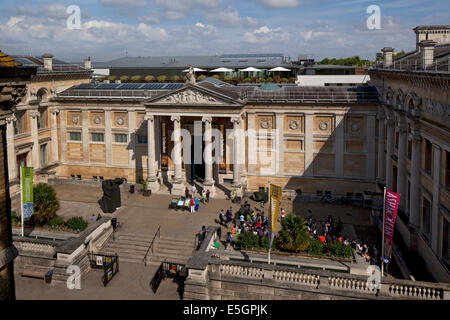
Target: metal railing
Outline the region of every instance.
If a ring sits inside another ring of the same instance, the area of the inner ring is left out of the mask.
[[[59,65],[57,64],[53,64],[52,66],[52,70],[49,70],[45,68],[42,66],[38,67],[37,70],[39,72],[70,72],[79,71],[90,72],[91,70],[86,69],[78,65],[72,64],[63,64]]]
[[[151,249],[151,251],[152,255],[154,252],[154,245],[157,235],[159,240],[161,238],[160,233],[160,226],[158,226],[158,228],[150,244],[149,248],[148,248],[146,253],[143,259],[145,266],[147,266],[147,257]]]
[[[339,103],[340,102],[350,103],[353,102],[376,102],[379,100],[378,93],[374,92],[309,92],[283,91],[269,92],[254,91],[243,93],[242,98],[244,100],[262,101],[273,100],[286,100],[302,102],[322,102],[322,101]]]
[[[104,98],[148,98],[169,90],[157,90],[159,91],[151,90],[118,90],[88,89],[69,89],[58,94],[58,97],[81,97]]]
[[[375,69],[402,70],[409,71],[418,71],[437,72],[450,73],[450,64],[449,60],[445,61],[434,61],[430,64],[426,66],[424,65],[423,60],[419,59],[408,59],[404,61],[393,61],[391,65],[387,67],[382,64],[384,63],[379,63],[374,66]]]

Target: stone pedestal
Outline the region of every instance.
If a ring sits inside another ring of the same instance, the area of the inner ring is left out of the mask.
[[[155,193],[159,191],[161,186],[159,181],[157,180],[159,179],[153,179],[151,180],[147,180],[148,189],[152,191],[152,193]]]
[[[185,195],[185,185],[183,181],[174,181],[172,184],[171,193],[172,195],[176,195],[183,196]]]

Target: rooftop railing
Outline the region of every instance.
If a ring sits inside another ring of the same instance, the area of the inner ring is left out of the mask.
[[[62,92],[58,94],[58,97],[79,97],[102,98],[148,98],[160,94],[164,91],[169,91],[167,90],[118,90],[86,89],[71,89]]]
[[[49,70],[45,68],[42,66],[38,67],[37,70],[38,73],[53,72],[76,72],[85,71],[83,72],[91,71],[86,69],[78,65],[68,64],[55,65],[55,63],[52,67],[52,70]]]
[[[408,59],[404,61],[393,61],[391,66],[387,67],[384,66],[382,62],[375,65],[374,69],[387,69],[392,70],[413,71],[420,71],[433,72],[446,73],[450,73],[450,59],[446,61],[435,61],[428,66],[424,66],[422,59]]]
[[[311,92],[281,91],[265,92],[256,90],[251,92],[244,92],[242,96],[242,100],[259,101],[286,100],[300,102],[325,102],[340,103],[344,102],[348,103],[355,102],[375,102],[379,101],[377,92]]]

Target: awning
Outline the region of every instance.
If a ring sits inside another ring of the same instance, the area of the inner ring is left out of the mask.
[[[233,69],[223,68],[225,67],[221,67],[210,71],[211,72],[233,72]]]
[[[249,67],[245,69],[241,69],[240,71],[245,72],[260,72],[263,70],[259,69],[253,67]]]
[[[290,71],[292,70],[282,67],[278,67],[271,69],[268,71],[275,72],[283,72]]]

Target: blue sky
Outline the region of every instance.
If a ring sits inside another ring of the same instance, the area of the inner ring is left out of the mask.
[[[447,0],[394,0],[390,1],[364,0],[333,1],[329,0],[256,0],[252,1],[224,0],[73,0],[65,1],[43,0],[0,0],[0,50],[10,54],[25,54],[40,55],[48,52],[65,61],[80,61],[89,55],[95,61],[104,61],[124,56],[128,51],[128,56],[175,55],[210,55],[226,53],[282,53],[293,58],[305,53],[316,59],[327,57],[345,57],[355,55],[373,60],[382,47],[391,46],[397,50],[409,51],[415,49],[415,35],[411,29],[418,25],[431,25],[448,24],[450,20],[450,6]],[[381,30],[369,30],[366,25],[367,16],[366,10],[369,5],[378,5],[381,10]],[[81,10],[81,30],[68,30],[65,23],[69,15],[66,10],[69,5],[78,5]]]

